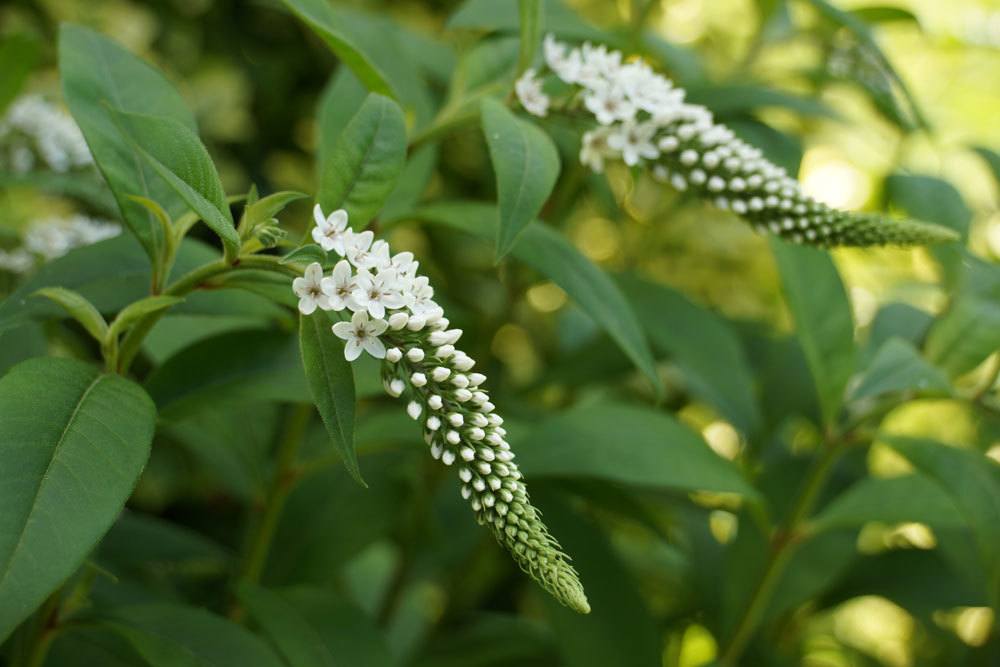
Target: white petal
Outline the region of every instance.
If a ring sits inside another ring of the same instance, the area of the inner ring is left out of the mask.
[[[338,337],[345,340],[350,340],[354,335],[354,326],[349,322],[342,322],[344,321],[335,323],[332,327],[333,333]]]
[[[313,213],[315,222],[318,228],[321,228],[325,226],[326,220],[325,216],[324,216],[320,205],[318,203],[314,206]]]
[[[382,319],[385,315],[385,308],[383,304],[379,301],[369,301],[367,310],[373,318]]]
[[[306,269],[304,273],[306,279],[310,281],[311,284],[318,285],[323,275],[323,270],[321,265],[317,262],[312,262]]]
[[[369,322],[366,327],[366,332],[372,336],[378,336],[385,332],[388,326],[386,321],[382,319],[376,319]]]
[[[381,359],[385,357],[386,351],[384,344],[379,338],[373,337],[366,337],[363,344],[365,350],[375,358]]]
[[[293,292],[298,296],[303,296],[307,294],[309,289],[310,284],[308,280],[301,277],[297,277],[292,281]]]
[[[345,358],[349,361],[355,361],[361,354],[362,350],[362,346],[357,338],[351,337],[345,344]]]
[[[366,328],[368,321],[368,314],[364,311],[359,311],[354,313],[352,317],[352,324],[355,329],[358,330]]]
[[[339,209],[334,211],[327,217],[326,222],[339,231],[346,229],[348,222],[348,215],[345,209]]]
[[[310,296],[302,296],[299,301],[298,308],[303,315],[310,315],[317,309],[317,303],[315,299]]]

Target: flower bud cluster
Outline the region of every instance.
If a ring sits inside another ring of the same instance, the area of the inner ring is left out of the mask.
[[[949,230],[912,221],[890,221],[874,215],[856,214],[836,210],[804,194],[796,180],[764,157],[760,150],[739,139],[730,129],[718,123],[704,106],[684,102],[685,93],[640,60],[624,60],[621,53],[588,43],[573,49],[550,36],[545,37],[544,54],[547,68],[570,89],[565,106],[582,103],[598,124],[583,135],[580,161],[595,171],[602,171],[607,160],[619,160],[630,166],[648,166],[654,178],[680,191],[689,191],[721,208],[738,214],[761,232],[769,232],[795,242],[824,246],[928,243],[954,239]],[[526,71],[514,88],[525,111],[544,117],[553,102],[544,94],[535,70]]]
[[[20,98],[13,103],[0,123],[0,164],[17,173],[28,172],[37,167],[38,157],[50,171],[61,172],[90,166],[94,161],[80,129],[71,117],[37,95],[28,95]]]
[[[337,211],[325,218],[317,205],[313,239],[344,257],[327,277],[317,262],[292,284],[302,313],[309,314],[317,308],[353,312],[351,320],[335,323],[333,333],[345,340],[345,357],[353,361],[364,351],[383,360],[382,376],[385,389],[392,396],[406,399],[408,415],[422,425],[424,439],[433,458],[456,470],[463,498],[469,502],[478,522],[490,528],[497,540],[509,550],[518,565],[563,603],[579,612],[589,613],[589,605],[577,574],[531,502],[506,436],[506,430],[484,385],[487,377],[474,370],[475,361],[456,346],[463,332],[451,327],[441,308],[432,300],[434,293],[426,278],[417,274],[417,263],[409,252],[390,255],[388,243],[372,240],[372,231],[354,232],[347,226],[347,212]]]

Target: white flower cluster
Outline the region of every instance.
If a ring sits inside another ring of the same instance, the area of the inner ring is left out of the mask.
[[[310,264],[303,277],[292,281],[301,312],[308,315],[317,309],[353,312],[350,320],[333,324],[333,333],[345,341],[345,358],[354,360],[364,351],[384,361],[382,375],[386,390],[392,397],[407,397],[407,414],[423,425],[424,437],[434,458],[457,469],[463,496],[470,504],[480,525],[487,525],[520,566],[563,603],[580,612],[589,613],[589,605],[575,570],[532,506],[498,414],[484,386],[487,377],[472,370],[476,362],[456,346],[463,332],[452,328],[442,309],[432,300],[434,293],[426,277],[417,274],[418,264],[410,252],[391,254],[387,242],[373,239],[372,231],[353,232],[348,226],[347,213],[339,209],[325,218],[319,206],[315,207],[313,237],[322,247],[343,257],[327,277],[319,263]]]
[[[116,223],[90,218],[79,213],[65,218],[54,217],[37,220],[30,224],[22,239],[22,247],[7,251],[0,250],[0,268],[15,273],[27,273],[36,265],[36,259],[45,262],[61,257],[74,248],[92,244],[119,235],[122,228]]]
[[[69,115],[37,95],[25,95],[14,102],[0,123],[0,144],[4,150],[0,154],[6,167],[17,173],[24,173],[36,168],[38,156],[49,170],[61,173],[93,164],[93,158],[79,128]]]
[[[867,245],[887,243],[919,243],[952,239],[950,234],[936,227],[912,222],[886,222],[877,216],[856,215],[835,210],[803,194],[797,181],[764,157],[761,151],[738,138],[729,128],[715,122],[711,113],[703,106],[684,102],[685,93],[640,60],[624,59],[621,53],[587,43],[574,49],[548,35],[544,42],[544,59],[549,70],[571,89],[560,109],[582,105],[596,119],[597,126],[583,134],[580,161],[595,171],[602,171],[607,160],[619,160],[630,166],[650,165],[652,176],[680,191],[691,191],[724,210],[730,210],[747,219],[758,231],[780,235],[794,241],[825,245]],[[524,110],[543,117],[552,105],[535,70],[528,70],[517,82],[514,89]]]

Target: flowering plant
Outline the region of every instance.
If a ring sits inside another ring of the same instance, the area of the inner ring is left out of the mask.
[[[434,3],[404,0],[378,14],[316,0],[269,3],[123,3],[81,8],[98,29],[53,20],[78,0],[0,8],[0,508],[0,666],[35,667],[212,665],[219,667],[599,665],[994,664],[1000,573],[996,418],[1000,411],[1000,294],[995,209],[984,186],[1000,158],[984,146],[970,151],[931,125],[960,114],[970,137],[976,121],[966,108],[926,112],[874,40],[881,21],[908,30],[906,11],[875,7],[844,13],[826,0],[760,3],[760,31],[726,80],[714,78],[742,39],[712,40],[711,66],[652,26],[685,27],[691,3],[574,3],[602,19],[627,9],[627,25],[602,31],[557,2],[465,0],[447,21],[430,21]],[[796,52],[761,65],[760,52],[789,47],[785,33],[806,36],[816,63]],[[930,151],[954,182],[916,172]],[[307,84],[328,75],[327,47],[338,61],[323,92]]]

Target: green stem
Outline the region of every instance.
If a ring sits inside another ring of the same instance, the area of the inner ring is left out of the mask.
[[[234,264],[222,259],[200,266],[181,277],[166,289],[163,294],[169,296],[183,296],[203,286],[205,282],[219,275],[240,270],[263,269],[285,274],[291,277],[298,277],[302,272],[293,264],[282,264],[279,257],[266,255],[246,255],[238,258]],[[158,321],[167,311],[161,310],[144,317],[137,322],[124,337],[118,352],[117,367],[120,374],[125,375],[141,348],[141,344]]]
[[[11,667],[39,667],[43,665],[49,649],[56,635],[56,627],[58,619],[62,588],[48,597],[44,604],[32,617],[25,627],[24,634],[20,635],[11,662]]]
[[[772,595],[786,568],[798,541],[800,526],[810,514],[841,450],[838,441],[830,440],[813,466],[787,518],[771,538],[771,550],[761,578],[736,626],[731,638],[721,654],[720,663],[725,666],[736,667],[738,662],[771,600]]]
[[[519,55],[516,73],[518,77],[531,66],[540,38],[542,15],[542,4],[540,0],[519,0],[519,12],[520,34]]]
[[[300,474],[296,465],[298,453],[313,409],[312,404],[300,404],[293,407],[287,418],[277,450],[274,471],[262,505],[263,514],[251,521],[245,556],[237,579],[238,583],[255,583],[259,581],[270,550],[276,528],[286,501]]]

